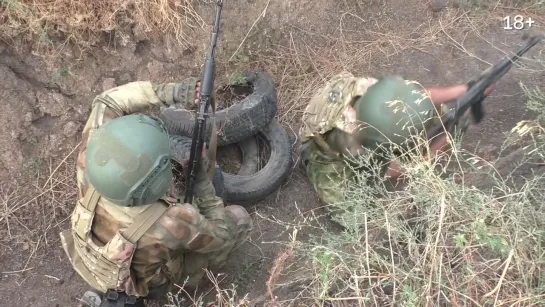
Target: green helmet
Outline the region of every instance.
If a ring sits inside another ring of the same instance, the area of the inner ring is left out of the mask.
[[[358,121],[362,123],[358,131],[358,139],[368,148],[375,149],[382,144],[389,143],[400,145],[405,144],[411,137],[425,129],[427,122],[435,116],[435,109],[431,100],[425,93],[422,87],[414,82],[407,81],[399,77],[384,77],[378,81],[367,90],[365,94],[357,99],[354,106],[356,110]]]
[[[170,185],[172,177],[169,136],[163,124],[158,119],[145,115],[135,114],[120,117],[112,120],[99,127],[90,135],[85,153],[86,157],[86,175],[92,185],[101,196],[118,205],[130,207],[134,206],[150,204],[156,201],[166,193]]]

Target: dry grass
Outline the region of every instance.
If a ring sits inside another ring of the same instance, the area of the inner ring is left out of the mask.
[[[220,285],[222,281],[218,279],[222,276],[220,275],[216,275],[206,270],[207,279],[212,283],[213,287],[206,293],[189,293],[184,287],[184,285],[180,285],[177,293],[173,294],[168,294],[168,303],[162,306],[163,307],[201,306],[230,307],[249,307],[250,304],[246,296],[248,295],[240,297],[236,290],[236,285],[229,288],[221,287]],[[213,296],[213,300],[209,298]]]
[[[542,213],[545,182],[545,175],[532,172],[528,165],[543,160],[543,128],[531,121],[530,130],[527,123],[512,130],[518,136],[532,134],[534,138],[519,141],[511,146],[525,149],[517,166],[526,170],[524,180],[496,169],[509,156],[493,161],[488,161],[474,154],[455,148],[441,157],[445,163],[439,164],[439,159],[430,164],[421,155],[411,155],[411,162],[398,160],[407,173],[408,184],[393,190],[385,184],[369,185],[368,179],[380,171],[360,173],[357,181],[345,182],[346,200],[328,206],[335,220],[345,227],[343,231],[336,231],[324,225],[309,212],[300,212],[298,221],[277,222],[286,227],[302,230],[311,228],[315,234],[312,240],[296,243],[296,256],[307,260],[306,275],[310,277],[307,288],[295,298],[277,302],[279,307],[293,304],[300,306],[526,306],[539,305],[545,297],[544,264],[545,217]],[[369,166],[369,156],[362,156],[355,161],[360,166]],[[476,175],[479,179],[479,188],[469,184]],[[452,168],[439,167],[450,163]]]
[[[0,235],[2,239],[0,244],[8,246],[3,253],[4,264],[11,263],[6,260],[12,258],[14,267],[3,267],[2,270],[18,273],[31,269],[29,266],[34,258],[41,258],[41,255],[47,253],[46,249],[52,246],[58,247],[59,241],[58,232],[66,227],[65,223],[75,203],[77,196],[75,177],[75,150],[71,152],[61,159],[37,160],[28,162],[20,176],[8,182],[3,182],[0,187],[1,198],[0,213]]]
[[[41,51],[62,47],[69,43],[84,49],[94,45],[100,41],[102,35],[106,33],[113,35],[122,43],[128,41],[132,31],[140,37],[157,33],[168,36],[181,46],[188,45],[187,35],[190,30],[196,27],[203,27],[204,23],[191,5],[190,1],[157,0],[147,1],[125,0],[74,1],[68,0],[43,0],[39,1],[19,0],[0,0],[0,28],[4,40],[15,41],[22,39],[24,43],[31,44]]]
[[[409,30],[405,29],[388,30],[379,25],[360,33],[353,33],[345,29],[347,20],[351,19],[351,27],[361,21],[360,17],[351,13],[346,13],[341,16],[338,31],[332,35],[318,34],[296,29],[290,33],[290,40],[288,46],[274,46],[274,53],[260,56],[259,65],[267,68],[267,72],[275,76],[277,84],[277,92],[279,103],[278,117],[281,122],[289,125],[298,121],[307,103],[316,92],[320,88],[334,75],[342,71],[348,71],[357,74],[362,71],[367,71],[372,64],[410,50],[416,50],[426,53],[431,49],[449,40],[445,35],[452,32],[461,32],[461,24],[465,24],[467,20],[471,20],[473,25],[480,26],[492,22],[483,16],[472,17],[463,12],[453,11],[440,16],[438,20]],[[313,44],[314,40],[322,42],[317,46]]]

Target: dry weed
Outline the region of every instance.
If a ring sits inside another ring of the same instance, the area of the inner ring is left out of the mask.
[[[3,255],[6,259],[10,256],[15,260],[13,268],[3,268],[3,270],[21,272],[29,269],[29,265],[34,258],[46,252],[45,247],[54,246],[59,243],[58,232],[65,228],[67,219],[77,198],[77,191],[75,179],[75,151],[73,150],[61,160],[52,159],[28,164],[20,176],[8,182],[3,182],[0,187],[1,196],[0,217],[0,236],[3,242],[12,246],[9,253],[7,249]]]
[[[373,63],[410,50],[416,50],[431,54],[428,50],[449,40],[445,35],[451,33],[452,36],[461,31],[460,27],[467,19],[471,19],[473,25],[480,26],[489,22],[484,16],[470,17],[465,13],[456,11],[441,15],[438,20],[414,29],[399,29],[395,31],[385,29],[378,25],[374,28],[355,33],[345,30],[346,19],[351,18],[351,22],[358,21],[360,17],[350,13],[346,13],[341,16],[338,34],[331,36],[295,30],[290,33],[290,43],[286,46],[275,46],[275,51],[270,54],[260,56],[260,65],[267,67],[267,71],[276,77],[278,100],[282,102],[279,106],[278,115],[279,120],[287,125],[292,124],[300,118],[306,105],[319,88],[323,87],[326,82],[334,75],[344,71],[355,73],[368,70]],[[318,46],[312,46],[312,41],[319,37],[322,43]]]
[[[133,0],[89,1],[49,0],[34,1],[24,0],[1,0],[0,5],[0,29],[5,40],[17,41],[20,37],[25,42],[42,49],[51,49],[68,43],[72,43],[84,49],[94,45],[99,42],[103,33],[115,34],[122,42],[128,39],[131,29],[136,35],[145,36],[151,33],[170,36],[177,43],[181,45],[188,45],[186,37],[189,30],[196,27],[203,27],[204,22],[196,12],[189,1],[158,0],[146,1]]]
[[[191,294],[187,292],[183,285],[179,286],[179,291],[176,293],[170,293],[167,295],[168,303],[162,307],[173,307],[192,306],[199,307],[203,306],[210,307],[246,307],[250,306],[247,297],[247,295],[240,298],[235,285],[233,285],[229,288],[220,287],[222,280],[218,280],[221,275],[216,275],[207,270],[206,273],[208,280],[212,283],[213,287],[208,292],[197,294],[198,293]],[[214,299],[210,300],[209,297],[212,292],[214,295]]]
[[[543,248],[545,217],[542,213],[545,182],[545,176],[526,167],[543,159],[544,147],[543,128],[535,121],[530,125],[519,125],[513,132],[522,136],[533,135],[515,167],[526,168],[525,178],[521,178],[497,169],[503,158],[491,162],[454,146],[452,150],[431,163],[418,153],[409,154],[411,159],[392,158],[402,165],[408,177],[405,185],[392,190],[386,183],[369,184],[369,180],[381,171],[377,167],[365,173],[358,173],[358,180],[345,183],[346,199],[329,206],[335,220],[345,228],[340,232],[325,228],[322,232],[316,233],[315,221],[302,214],[298,221],[276,222],[296,229],[312,228],[316,239],[297,243],[296,255],[310,260],[311,264],[306,267],[307,275],[314,276],[309,285],[296,299],[283,302],[300,306],[537,306],[544,300],[545,282],[543,274],[545,261]],[[541,111],[545,101],[538,90],[533,91],[523,88],[531,100],[530,106]],[[369,169],[369,156],[363,155],[352,161]],[[480,188],[471,185],[473,176],[478,176]],[[521,143],[510,144],[518,149]]]

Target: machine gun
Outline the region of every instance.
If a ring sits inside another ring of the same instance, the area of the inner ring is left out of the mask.
[[[212,103],[213,113],[215,108],[213,93],[215,74],[215,51],[219,29],[223,0],[218,0],[216,3],[216,12],[215,21],[211,37],[211,44],[205,62],[203,69],[199,100],[197,110],[195,116],[195,126],[193,131],[193,135],[190,153],[190,158],[187,171],[187,187],[184,202],[192,204],[193,199],[196,176],[202,155],[205,138],[205,130],[207,130],[206,120],[209,116],[207,111]],[[212,134],[210,147],[215,147],[215,118],[212,118]],[[215,152],[215,148],[211,149]]]
[[[544,35],[536,35],[529,38],[527,43],[517,51],[515,55],[503,59],[498,63],[488,68],[478,77],[472,80],[468,84],[468,90],[466,94],[457,100],[456,107],[443,116],[442,123],[432,128],[428,133],[428,138],[432,143],[436,137],[445,131],[451,131],[456,123],[465,113],[469,108],[475,123],[479,124],[484,117],[483,102],[486,97],[485,91],[489,87],[503,77],[510,69],[513,63],[517,61],[521,56],[538,43],[545,39]]]

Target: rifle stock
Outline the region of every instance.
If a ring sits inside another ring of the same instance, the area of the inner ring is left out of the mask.
[[[442,117],[442,124],[432,127],[428,132],[428,138],[432,143],[441,134],[446,130],[450,132],[455,124],[465,113],[469,108],[475,122],[478,123],[483,119],[484,113],[482,103],[485,98],[485,90],[499,80],[509,71],[511,67],[521,56],[538,43],[545,38],[541,35],[537,35],[529,38],[527,43],[516,52],[513,56],[504,58],[498,63],[484,70],[479,77],[470,82],[470,87],[465,95],[460,98],[456,101],[456,107]]]
[[[203,68],[198,106],[195,116],[195,126],[193,131],[193,135],[190,153],[190,157],[187,172],[187,187],[184,202],[192,204],[193,200],[196,176],[202,155],[205,137],[206,123],[209,116],[208,110],[211,103],[214,85],[215,73],[215,51],[219,30],[221,13],[223,0],[216,1],[216,12],[214,25],[211,37],[211,41],[209,49]]]

